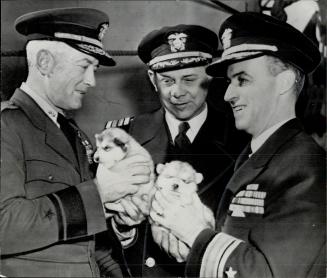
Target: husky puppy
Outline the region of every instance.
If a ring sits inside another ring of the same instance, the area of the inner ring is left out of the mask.
[[[94,154],[93,158],[96,163],[101,163],[109,169],[117,162],[121,160],[127,156],[128,146],[131,140],[129,135],[121,129],[117,128],[109,128],[111,129],[106,129],[99,134],[95,134],[96,144],[96,151]]]
[[[99,134],[95,134],[96,144],[97,149],[94,154],[93,158],[96,163],[100,163],[98,167],[104,167],[109,169],[115,165],[119,161],[123,159],[132,155],[140,153],[144,155],[149,158],[149,166],[151,173],[151,178],[149,183],[144,185],[140,185],[139,190],[132,196],[126,196],[125,198],[129,200],[132,198],[141,198],[145,194],[149,195],[152,191],[155,176],[154,171],[154,167],[152,159],[149,153],[131,136],[121,128],[107,128]],[[117,211],[122,211],[121,205],[120,205],[118,200],[115,204],[116,204]],[[150,201],[148,201],[147,207],[148,211],[150,208]],[[110,205],[111,209],[113,209],[113,204]],[[152,198],[147,198],[150,200]]]

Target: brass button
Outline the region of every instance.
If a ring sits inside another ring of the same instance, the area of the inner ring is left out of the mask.
[[[145,265],[150,268],[154,267],[156,263],[154,259],[155,258],[149,257],[148,257],[145,262]]]
[[[51,182],[54,178],[52,175],[49,175],[48,178]]]

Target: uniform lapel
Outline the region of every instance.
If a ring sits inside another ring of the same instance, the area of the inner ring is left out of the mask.
[[[76,156],[69,142],[60,129],[55,126],[54,123],[52,123],[50,119],[46,119],[46,128],[45,132],[46,136],[46,144],[54,150],[60,155],[62,156],[68,161],[73,164],[75,169],[79,171],[78,162]]]
[[[217,175],[212,179],[204,186],[199,189],[199,194],[201,194],[212,186],[217,184],[224,174],[234,165],[234,161],[233,157],[229,154],[226,148],[226,144],[225,139],[228,138],[228,132],[225,118],[225,114],[220,111],[216,110],[210,106],[208,106],[208,117],[206,121],[201,128],[194,141],[192,144],[192,148],[196,150],[202,150],[206,149],[211,154],[207,153],[212,157],[216,157],[217,161],[211,163],[215,164],[215,168]]]
[[[130,132],[137,141],[142,145],[146,144],[147,142],[151,140],[164,128],[165,128],[164,123],[164,112],[162,108],[153,113],[149,113],[138,116],[136,120],[133,123],[131,127]]]
[[[298,119],[292,119],[286,123],[281,127],[274,133],[268,139],[243,165],[238,168],[227,185],[227,189],[231,190],[235,194],[241,187],[250,183],[254,180],[267,165],[272,158],[276,155],[279,155],[279,151],[282,146],[302,130],[301,124]]]
[[[207,118],[196,137],[193,143],[197,144],[197,141],[201,141],[205,138],[211,138],[213,142],[216,142],[214,143],[223,147],[225,146],[227,142],[226,141],[228,137],[229,133],[227,122],[227,118],[224,112],[216,109],[210,105],[208,105],[208,114]]]
[[[68,141],[64,135],[61,131],[49,118],[31,98],[20,89],[17,89],[11,99],[11,101],[21,108],[29,118],[35,127],[44,132],[45,136],[45,143],[61,156],[72,164],[77,171],[79,169],[77,160],[75,155]]]
[[[138,116],[132,123],[129,131],[132,136],[143,146],[152,154],[152,158],[155,164],[164,162],[167,154],[169,142],[167,131],[165,124],[164,113],[162,108],[152,113],[150,113]]]

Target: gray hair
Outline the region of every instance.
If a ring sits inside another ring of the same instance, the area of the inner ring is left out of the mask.
[[[269,70],[272,75],[275,76],[282,72],[286,70],[290,70],[294,72],[295,76],[294,92],[297,99],[304,86],[305,77],[305,74],[300,70],[296,67],[289,63],[285,62],[278,58],[274,56],[271,56],[267,55],[268,67]]]
[[[32,40],[27,43],[26,48],[27,63],[29,68],[32,68],[36,66],[37,58],[37,54],[40,50],[45,49],[50,51],[54,56],[58,57],[62,57],[62,54],[67,51],[71,51],[71,47],[64,43],[59,41],[39,40]]]

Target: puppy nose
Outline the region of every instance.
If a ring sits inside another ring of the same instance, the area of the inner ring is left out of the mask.
[[[93,159],[95,163],[99,163],[99,155],[98,157],[97,153],[95,153]]]

